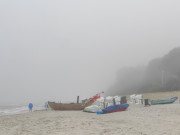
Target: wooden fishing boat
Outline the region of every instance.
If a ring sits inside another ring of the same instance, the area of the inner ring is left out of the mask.
[[[125,111],[129,106],[129,104],[119,104],[117,105],[113,105],[106,108],[102,110],[103,114],[106,113],[110,113],[114,112]]]
[[[92,105],[99,97],[100,99],[100,94],[102,94],[105,92],[100,92],[102,93],[99,93],[92,97],[88,99],[84,100],[84,103],[79,103],[79,95],[77,98],[77,103],[61,103],[49,102],[48,100],[48,104],[51,109],[56,110],[82,110],[86,107]]]
[[[68,103],[70,104],[66,103],[62,103],[48,102],[48,105],[52,108],[50,109],[57,110],[82,110],[86,107],[91,105],[93,102],[92,101],[88,101],[88,102],[84,104],[82,103]]]
[[[175,102],[178,98],[179,97],[174,97],[172,98],[160,100],[152,100],[151,103],[152,105],[163,104],[169,104]]]

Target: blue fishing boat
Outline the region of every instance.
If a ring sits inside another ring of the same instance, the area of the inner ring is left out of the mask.
[[[113,105],[106,108],[102,110],[103,115],[105,113],[110,113],[114,112],[125,111],[129,106],[129,104],[120,104],[116,105]]]
[[[152,100],[151,103],[152,105],[163,104],[169,104],[175,102],[178,98],[179,97],[174,97],[172,98],[160,100]]]

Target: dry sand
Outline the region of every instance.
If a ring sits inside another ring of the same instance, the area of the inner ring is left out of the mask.
[[[94,113],[88,113],[80,111],[38,111],[30,113],[8,116],[0,117],[0,135],[180,135],[180,105],[178,101],[173,104],[159,105],[154,105],[149,107],[145,107],[142,105],[130,105],[127,111],[113,113],[109,114],[98,115]]]

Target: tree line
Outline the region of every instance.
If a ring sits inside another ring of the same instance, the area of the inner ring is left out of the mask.
[[[180,47],[176,48],[175,48],[163,57],[154,59],[149,62],[147,66],[141,67],[130,67],[122,68],[118,71],[117,75],[117,79],[115,83],[108,89],[106,93],[109,95],[126,94],[138,93],[145,92],[165,91],[169,91],[180,90]]]

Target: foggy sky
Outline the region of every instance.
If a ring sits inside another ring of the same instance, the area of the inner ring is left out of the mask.
[[[116,79],[116,74],[119,68],[131,66],[146,65],[152,58],[161,57],[172,49],[180,45],[180,17],[179,19],[180,10],[179,6],[180,2],[177,0],[172,1],[168,0],[148,1],[131,1],[111,0],[113,1],[99,0],[48,0],[31,1],[17,0],[1,0],[0,3],[0,104],[25,104],[30,102],[37,103],[43,103],[46,101],[76,101],[76,96],[79,95],[81,99],[92,96],[97,93],[107,90]]]

